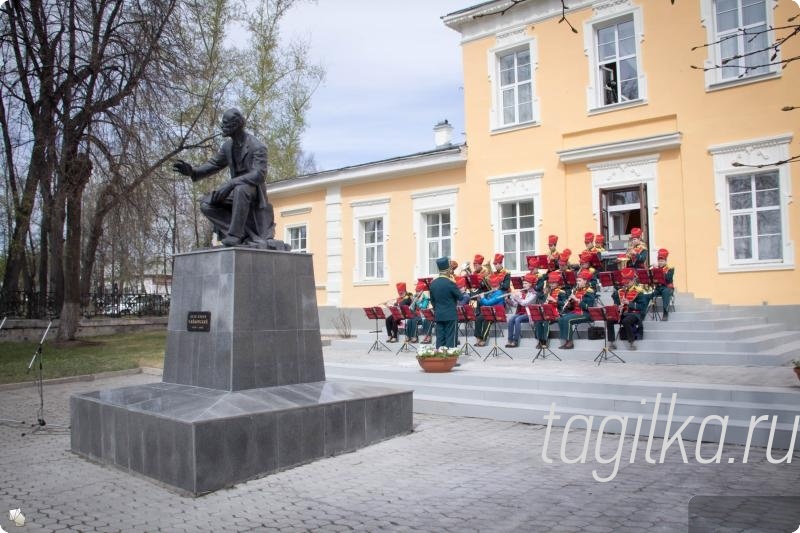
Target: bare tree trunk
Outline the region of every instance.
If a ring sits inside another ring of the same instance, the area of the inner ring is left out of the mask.
[[[81,225],[81,207],[83,191],[91,173],[91,163],[87,154],[80,154],[67,163],[64,179],[67,199],[67,235],[64,248],[63,276],[64,280],[64,299],[61,311],[57,340],[74,340],[80,318],[80,302],[81,298],[80,281]]]

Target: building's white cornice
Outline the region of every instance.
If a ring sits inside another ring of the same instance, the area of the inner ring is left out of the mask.
[[[499,0],[492,2],[487,2],[443,16],[442,20],[446,26],[462,34],[462,43],[493,36],[506,31],[510,28],[538,23],[542,21],[562,15],[562,6],[560,0],[531,0],[513,7],[501,15],[500,13],[512,5],[511,0]],[[568,14],[592,5],[594,0],[577,0],[570,3]]]
[[[274,183],[268,184],[268,193],[270,197],[281,197],[326,188],[333,185],[348,185],[393,179],[405,176],[466,166],[466,145],[459,145],[450,148],[406,156],[328,171],[321,172]]]
[[[666,150],[679,148],[681,144],[681,133],[676,131],[671,133],[651,136],[607,143],[579,147],[555,152],[559,155],[560,162],[565,164],[587,162],[611,158],[625,157],[643,153],[654,153]]]

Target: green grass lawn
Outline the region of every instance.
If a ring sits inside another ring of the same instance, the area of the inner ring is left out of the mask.
[[[148,331],[87,338],[65,343],[45,342],[43,346],[43,377],[48,379],[135,368],[142,366],[162,368],[167,331]],[[25,373],[39,343],[30,342],[0,342],[0,384],[34,380],[38,372],[38,359],[29,373]]]

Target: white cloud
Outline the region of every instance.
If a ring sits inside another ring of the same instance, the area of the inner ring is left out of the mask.
[[[323,64],[326,70],[326,81],[314,95],[308,119],[309,127],[304,139],[304,150],[314,154],[320,169],[329,169],[407,154],[434,148],[432,128],[438,121],[447,118],[459,133],[463,128],[463,104],[460,35],[443,24],[439,17],[472,4],[460,0],[409,0],[402,2],[366,0],[321,0],[300,5],[286,17],[282,29],[284,39],[300,38],[310,43],[312,60]],[[461,135],[455,135],[455,141],[461,141]]]

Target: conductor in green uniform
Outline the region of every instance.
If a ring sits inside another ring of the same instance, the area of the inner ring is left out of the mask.
[[[435,261],[440,274],[430,284],[430,301],[434,308],[436,332],[436,347],[456,347],[457,322],[457,314],[456,310],[461,294],[454,280],[448,257],[441,257]]]

